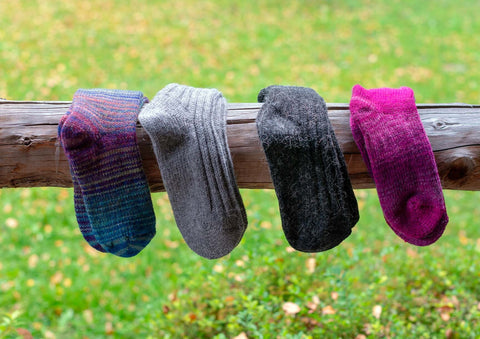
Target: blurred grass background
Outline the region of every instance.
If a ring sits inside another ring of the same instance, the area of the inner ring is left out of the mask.
[[[152,194],[157,216],[157,236],[147,248],[134,258],[124,259],[95,252],[87,246],[76,227],[71,189],[0,189],[0,338],[16,338],[20,327],[32,333],[35,338],[353,338],[480,338],[480,296],[478,258],[480,247],[478,193],[445,191],[450,220],[443,238],[428,248],[417,248],[398,239],[385,222],[374,190],[356,190],[362,217],[351,236],[335,249],[317,255],[292,252],[283,236],[274,192],[265,190],[242,190],[250,225],[240,245],[229,256],[215,261],[204,260],[189,250],[179,234],[165,193]],[[255,102],[258,90],[273,83],[313,87],[329,102],[349,102],[352,85],[359,83],[366,87],[413,87],[418,102],[480,102],[480,39],[479,2],[474,0],[306,1],[141,1],[37,1],[0,1],[0,97],[17,100],[70,100],[77,88],[103,87],[142,90],[149,98],[169,82],[220,89],[230,102]]]

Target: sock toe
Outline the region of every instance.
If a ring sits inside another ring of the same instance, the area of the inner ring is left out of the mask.
[[[139,253],[149,244],[155,233],[151,234],[147,234],[143,236],[138,235],[133,238],[125,237],[119,237],[108,242],[103,244],[103,247],[107,252],[112,253],[120,257],[133,257]]]
[[[405,208],[399,209],[397,219],[392,225],[395,225],[395,230],[404,240],[409,239],[416,239],[429,238],[433,234],[437,233],[439,229],[445,228],[446,223],[441,221],[445,219],[446,211],[444,205],[434,201],[433,202],[431,197],[420,192],[410,197],[405,204]]]
[[[240,242],[246,229],[246,225],[239,211],[234,211],[210,220],[208,224],[198,225],[193,225],[188,229],[181,229],[183,238],[189,247],[197,254],[207,259],[218,259],[230,253]],[[225,225],[221,229],[217,225]]]

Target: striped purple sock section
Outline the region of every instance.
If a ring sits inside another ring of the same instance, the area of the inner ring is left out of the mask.
[[[141,92],[121,90],[91,89],[90,90],[80,89],[75,93],[69,115],[59,132],[61,141],[70,165],[72,176],[78,185],[76,203],[77,219],[81,227],[86,225],[85,210],[92,233],[86,233],[91,241],[97,241],[102,248],[111,253],[123,257],[130,257],[136,255],[148,244],[155,234],[155,218],[148,185],[142,164],[136,138],[136,126],[138,114],[146,99]],[[79,198],[80,193],[84,199]],[[83,199],[84,210],[81,203]]]
[[[103,248],[98,242],[92,230],[83,199],[83,196],[75,174],[71,171],[74,193],[74,202],[75,212],[80,231],[84,238],[89,244],[93,248],[101,252],[107,252]],[[71,112],[70,108],[59,122],[58,131],[58,138],[62,144],[61,139],[61,133],[63,126],[65,122],[68,118]]]

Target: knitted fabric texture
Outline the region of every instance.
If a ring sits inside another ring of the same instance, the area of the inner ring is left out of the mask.
[[[99,244],[93,232],[87,213],[85,206],[81,189],[75,174],[71,171],[74,193],[74,204],[75,212],[80,231],[85,240],[89,243],[89,245],[98,251],[102,252],[106,252],[104,248]],[[71,106],[66,114],[62,117],[59,123],[58,130],[58,137],[61,142],[61,134],[63,126],[65,122],[68,118],[71,112]]]
[[[202,257],[213,259],[227,255],[239,244],[247,226],[247,217],[237,185],[226,137],[226,101],[220,92],[214,89],[201,89],[175,84],[170,84],[160,91],[149,104],[144,107],[139,116],[139,120],[151,138],[163,181],[169,197],[177,225],[183,237],[190,248]]]
[[[91,234],[103,249],[113,254],[123,257],[130,257],[136,255],[148,244],[155,234],[155,218],[148,185],[143,169],[136,138],[136,124],[138,114],[146,99],[141,92],[121,90],[91,89],[91,90],[80,89],[75,93],[70,111],[59,129],[60,140],[70,165],[71,172],[78,189],[75,200],[77,215],[77,219],[87,241],[92,239]],[[88,216],[88,223],[84,213]]]
[[[359,219],[357,202],[350,181],[342,152],[338,144],[329,119],[325,102],[313,89],[300,87],[280,86],[270,86],[260,91],[258,101],[264,103],[259,112],[257,119],[257,129],[268,163],[276,194],[278,198],[283,230],[288,241],[293,248],[305,252],[316,252],[328,250],[338,245],[351,234],[351,229]]]
[[[398,89],[384,88],[367,90],[357,84],[353,89],[350,105],[351,117],[350,123],[354,139],[365,163],[376,184],[380,202],[387,223],[397,235],[407,242],[421,247],[434,243],[444,232],[448,219],[441,185],[432,149],[417,111],[413,91],[406,86]]]

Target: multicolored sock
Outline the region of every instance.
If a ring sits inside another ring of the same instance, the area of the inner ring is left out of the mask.
[[[139,120],[150,136],[161,173],[172,207],[177,225],[188,246],[199,255],[208,259],[219,258],[228,254],[239,244],[247,226],[246,214],[236,181],[226,136],[226,100],[218,90],[197,88],[176,84],[170,84],[160,91],[140,113]]]
[[[90,90],[80,89],[75,93],[69,115],[60,130],[60,138],[72,172],[80,188],[89,222],[94,235],[99,244],[108,252],[123,257],[130,257],[136,255],[148,244],[155,234],[155,218],[148,185],[142,164],[136,138],[136,126],[138,114],[146,99],[141,92],[121,90],[91,89]],[[82,211],[80,204],[77,208]]]
[[[75,212],[80,231],[85,240],[89,243],[90,246],[97,250],[101,252],[106,252],[104,248],[99,244],[95,236],[91,227],[90,223],[83,199],[83,196],[75,174],[71,171],[74,193],[74,202]],[[58,139],[61,144],[61,133],[63,126],[65,122],[68,118],[71,112],[70,108],[65,115],[61,119],[58,126]]]
[[[367,90],[357,84],[353,89],[350,104],[351,118],[350,122],[353,136],[364,161],[374,180],[386,221],[395,233],[404,240],[414,245],[425,246],[434,243],[444,232],[448,219],[440,180],[432,149],[417,111],[413,91],[406,86],[398,89],[384,88]]]
[[[266,156],[279,204],[283,230],[290,245],[299,251],[308,252],[326,251],[338,245],[351,234],[351,230],[359,219],[358,205],[350,181],[343,154],[339,146],[329,119],[325,101],[311,88],[287,86],[270,86],[260,91],[258,101],[264,103],[260,110],[256,121],[258,133]]]

